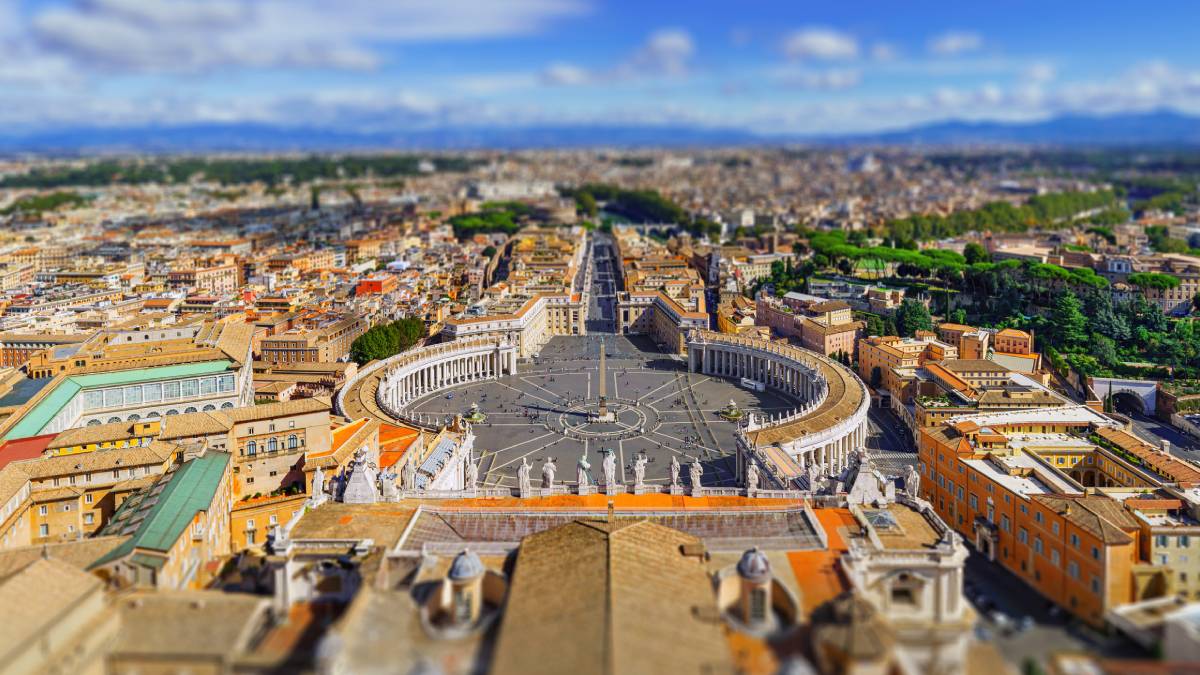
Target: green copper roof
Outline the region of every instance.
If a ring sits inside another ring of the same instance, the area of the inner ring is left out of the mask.
[[[161,482],[148,487],[140,495],[131,496],[114,515],[111,524],[105,528],[105,533],[121,532],[130,526],[136,528],[129,540],[95,562],[93,568],[121,558],[138,549],[167,553],[191,524],[197,512],[208,509],[230,461],[230,454],[211,451],[187,462],[173,472],[164,487]]]
[[[102,373],[74,375],[68,377],[24,415],[4,436],[5,440],[39,435],[56,415],[83,389],[88,389],[205,375],[227,371],[232,364],[230,360],[218,360]]]

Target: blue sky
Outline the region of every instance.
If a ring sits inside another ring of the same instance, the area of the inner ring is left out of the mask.
[[[1066,113],[1109,113],[1164,108],[1200,113],[1200,48],[1193,34],[1200,21],[1200,3],[1161,2],[1147,9],[1130,2],[852,2],[499,0],[0,0],[0,123],[10,129],[209,122],[253,122],[378,130],[472,125],[517,126],[540,124],[674,124],[737,128],[766,133],[834,133],[885,129],[944,119],[1030,120]]]

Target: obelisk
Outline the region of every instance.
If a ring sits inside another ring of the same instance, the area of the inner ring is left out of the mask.
[[[614,415],[607,410],[606,393],[606,354],[603,337],[600,338],[599,384],[599,395],[598,410],[596,420],[600,422],[609,422],[613,421]]]

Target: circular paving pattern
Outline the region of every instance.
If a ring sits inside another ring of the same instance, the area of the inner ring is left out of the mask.
[[[406,406],[407,413],[446,418],[469,412],[473,403],[486,420],[473,425],[480,480],[486,485],[516,487],[516,470],[524,457],[534,466],[531,475],[540,476],[540,463],[552,457],[558,465],[558,477],[572,484],[577,460],[586,453],[593,468],[599,465],[601,449],[611,448],[615,452],[622,481],[633,483],[632,464],[637,453],[647,453],[646,480],[650,483],[667,484],[672,456],[682,464],[699,460],[704,466],[703,483],[707,486],[733,485],[734,431],[742,421],[728,421],[719,415],[732,401],[745,413],[778,414],[796,409],[798,402],[774,391],[755,392],[740,388],[735,380],[687,372],[685,356],[661,353],[646,339],[605,334],[606,392],[611,421],[598,421],[600,335],[553,338],[534,360],[520,363],[517,374],[457,386],[420,398]]]

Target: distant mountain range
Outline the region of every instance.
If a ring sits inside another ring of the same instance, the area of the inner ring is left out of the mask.
[[[755,145],[791,143],[839,145],[913,145],[936,146],[965,145],[1169,146],[1200,146],[1200,118],[1167,110],[1145,113],[1104,116],[1073,115],[1026,123],[948,121],[871,134],[827,135],[763,135],[737,129],[677,126],[600,126],[468,127],[386,132],[364,132],[245,123],[138,127],[86,127],[22,134],[0,134],[0,153],[86,154],[107,153],[174,153],[220,151],[262,152],[269,151],[328,151],[343,150],[592,147],[666,147]]]

